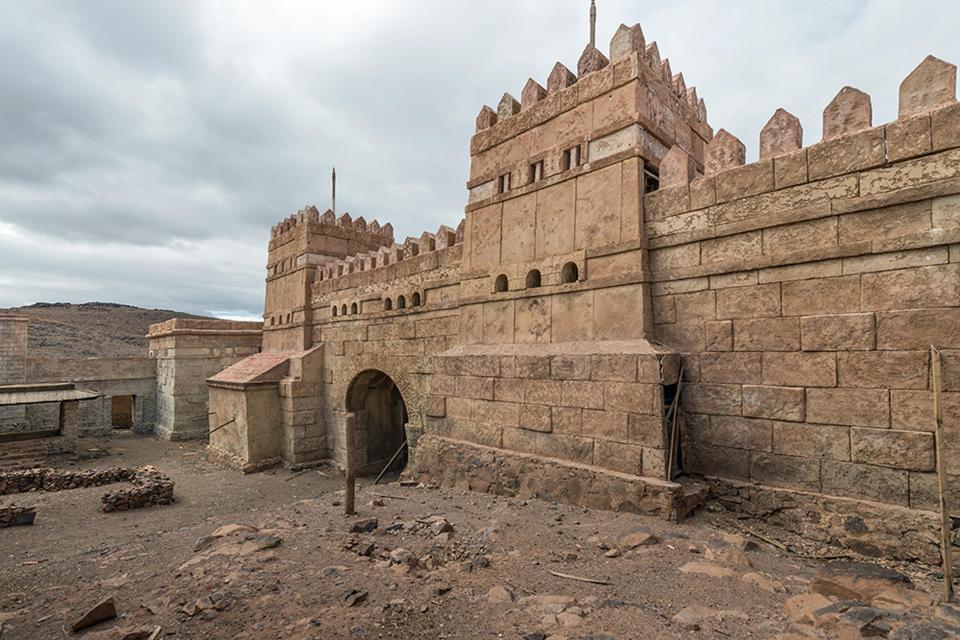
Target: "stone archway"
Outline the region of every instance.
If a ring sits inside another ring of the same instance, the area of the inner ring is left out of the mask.
[[[407,438],[406,429],[408,418],[406,405],[397,385],[385,372],[371,369],[359,373],[348,386],[345,404],[346,412],[356,415],[356,462],[358,475],[371,475],[379,473]],[[391,464],[390,471],[400,471],[405,467],[409,454],[405,447]]]

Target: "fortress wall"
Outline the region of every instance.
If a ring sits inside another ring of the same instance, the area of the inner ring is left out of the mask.
[[[855,90],[845,89],[825,112],[825,132],[836,137],[740,167],[735,160],[703,177],[666,186],[644,198],[656,338],[684,354],[686,427],[685,469],[727,479],[924,509],[936,507],[929,349],[932,344],[944,351],[947,464],[953,473],[960,473],[960,391],[954,379],[960,360],[960,109],[950,85],[947,99],[925,104],[890,124],[871,128],[868,112],[858,121],[849,114],[863,111],[863,93],[837,123],[834,106]],[[913,92],[910,77],[901,88],[901,111]],[[732,136],[721,131],[714,142],[730,150]],[[936,96],[937,82],[924,81],[928,94]],[[719,148],[715,157],[736,157]]]

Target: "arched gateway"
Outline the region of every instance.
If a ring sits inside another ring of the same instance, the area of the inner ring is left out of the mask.
[[[378,474],[406,440],[407,409],[399,389],[392,379],[382,371],[370,369],[359,373],[350,384],[347,390],[345,405],[347,411],[356,415],[357,474],[362,475]],[[408,455],[405,448],[391,464],[390,471],[401,471],[406,464]]]

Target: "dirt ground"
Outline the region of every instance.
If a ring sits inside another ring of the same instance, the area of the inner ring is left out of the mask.
[[[793,558],[768,545],[757,547],[723,530],[723,519],[707,510],[679,525],[635,515],[596,511],[533,500],[517,500],[440,488],[402,486],[395,480],[372,488],[367,478],[358,492],[358,514],[347,518],[342,512],[341,477],[329,468],[296,474],[282,469],[248,476],[214,468],[203,460],[201,446],[125,435],[113,438],[109,457],[75,463],[75,468],[153,464],[176,482],[176,504],[120,513],[101,513],[98,508],[106,487],[4,496],[0,502],[37,506],[36,525],[0,530],[0,638],[141,638],[159,625],[164,639],[244,639],[503,638],[550,639],[840,637],[799,622],[784,602],[803,593],[823,562]],[[74,635],[69,626],[87,609],[106,596],[114,597],[119,618]],[[377,528],[350,534],[350,526],[375,517]],[[598,580],[600,585],[558,576],[554,572]],[[124,634],[134,627],[146,629],[142,636]]]

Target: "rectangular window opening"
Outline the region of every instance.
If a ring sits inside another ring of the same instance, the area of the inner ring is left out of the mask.
[[[540,160],[529,165],[528,185],[537,182],[538,182],[544,178],[544,161]]]
[[[648,164],[644,164],[644,173],[645,193],[651,193],[658,190],[659,186],[659,177],[657,168]]]
[[[501,194],[505,193],[511,189],[511,174],[507,173],[499,176],[498,179],[498,193]]]

